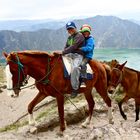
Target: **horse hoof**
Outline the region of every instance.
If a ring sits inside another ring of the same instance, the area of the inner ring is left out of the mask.
[[[127,120],[127,116],[125,116],[127,115],[123,116],[124,120]]]
[[[64,138],[66,140],[70,140],[70,137],[67,135],[65,135]]]
[[[31,126],[36,126],[37,124],[37,122],[35,121],[33,121],[28,124]]]
[[[109,124],[114,124],[114,121],[113,120],[109,120]]]
[[[64,136],[63,132],[62,131],[58,131],[60,132],[57,132],[57,135],[60,137]]]
[[[31,127],[30,129],[30,133],[33,134],[37,133],[37,127]]]
[[[87,124],[83,123],[81,124],[82,128],[87,128]]]

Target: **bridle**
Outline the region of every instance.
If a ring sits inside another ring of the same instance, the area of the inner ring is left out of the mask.
[[[115,83],[111,82],[113,83],[110,82],[110,85],[114,87],[116,87],[121,83],[123,75],[123,72],[117,68],[113,68],[112,71],[119,71],[120,72],[120,76],[117,82]]]
[[[17,61],[9,60],[10,61],[18,65],[18,82],[16,87],[9,89],[6,90],[10,90],[19,89],[19,90],[27,88],[32,86],[36,84],[41,82],[41,83],[45,84],[49,84],[49,82],[50,82],[48,78],[49,74],[53,71],[55,67],[58,63],[57,63],[60,58],[60,55],[57,59],[56,62],[52,68],[50,68],[51,61],[50,63],[51,59],[52,58],[48,58],[48,65],[47,74],[41,78],[33,84],[28,86],[26,86],[28,83],[28,79],[29,81],[30,76],[26,76],[23,68],[24,68],[23,64],[21,63],[19,58],[17,54],[16,52],[16,57]],[[20,82],[20,75],[22,71],[24,78],[24,79],[21,86]]]
[[[13,90],[17,89],[20,90],[20,87],[26,86],[28,83],[28,79],[29,81],[30,76],[27,76],[25,73],[23,64],[21,63],[17,54],[16,52],[16,57],[17,61],[12,60],[8,60],[14,63],[15,64],[17,64],[18,68],[18,81],[15,87],[13,88],[9,88],[11,89],[7,88],[7,90]],[[21,82],[20,84],[20,76],[22,72],[23,78],[22,84]]]

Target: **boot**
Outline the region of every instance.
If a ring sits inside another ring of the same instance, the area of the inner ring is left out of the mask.
[[[74,98],[78,95],[78,91],[77,90],[73,90],[71,94],[71,98]]]

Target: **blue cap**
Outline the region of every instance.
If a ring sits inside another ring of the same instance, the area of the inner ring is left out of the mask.
[[[72,28],[76,28],[76,26],[74,22],[68,22],[66,25],[66,29]]]

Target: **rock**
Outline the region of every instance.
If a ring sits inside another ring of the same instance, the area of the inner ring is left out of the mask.
[[[97,129],[93,129],[93,130],[90,136],[89,135],[89,140],[104,140],[103,131],[102,133],[103,130],[99,128],[95,128]]]

